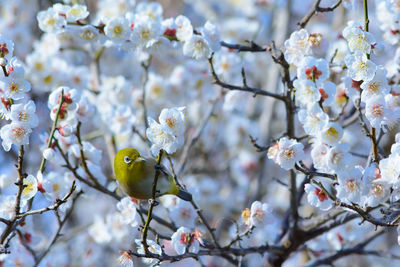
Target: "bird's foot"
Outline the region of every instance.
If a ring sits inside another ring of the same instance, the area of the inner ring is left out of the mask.
[[[162,166],[161,165],[156,163],[154,166],[157,171],[162,171]]]
[[[159,202],[153,199],[150,199],[148,200],[150,205],[156,206],[159,205]]]

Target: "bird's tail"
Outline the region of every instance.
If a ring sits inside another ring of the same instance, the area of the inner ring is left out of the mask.
[[[189,193],[183,190],[179,189],[177,196],[183,200],[187,201],[191,201],[192,199],[192,195]]]

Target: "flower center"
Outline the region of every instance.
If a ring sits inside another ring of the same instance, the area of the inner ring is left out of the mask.
[[[328,200],[328,196],[326,195],[324,191],[318,188],[316,188],[314,192],[314,193],[318,198],[319,201],[322,202],[326,200]]]
[[[1,45],[0,43],[0,57],[2,57],[6,56],[9,52],[9,49],[8,51],[6,43],[2,43]]]
[[[311,68],[306,68],[305,70],[306,78],[309,80],[314,80],[319,79],[319,78],[322,74],[322,72],[318,70],[316,66],[312,66]]]

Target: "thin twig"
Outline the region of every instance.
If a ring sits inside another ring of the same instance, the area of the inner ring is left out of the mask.
[[[298,24],[299,28],[305,28],[308,23],[313,16],[319,12],[330,12],[334,11],[337,7],[339,7],[342,1],[343,0],[338,0],[333,6],[329,7],[319,7],[321,0],[316,0],[313,7],[310,11]]]

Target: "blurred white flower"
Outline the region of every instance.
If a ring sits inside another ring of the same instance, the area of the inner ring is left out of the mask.
[[[213,53],[214,52],[219,51],[221,47],[220,41],[221,42],[220,38],[220,34],[216,26],[209,21],[207,21],[201,29],[200,31],[201,33],[207,41]]]
[[[96,215],[96,216],[92,225],[88,227],[88,231],[89,235],[93,238],[96,243],[101,244],[105,244],[109,243],[112,239],[112,236],[109,228],[104,221],[99,215]]]
[[[122,222],[125,224],[129,224],[133,227],[135,227],[139,224],[140,218],[138,213],[137,212],[137,208],[136,204],[132,201],[132,199],[128,197],[124,197],[124,198],[120,200],[117,204],[117,209],[119,210],[121,217]]]
[[[156,21],[160,21],[162,20],[163,8],[161,4],[157,2],[139,2],[136,8],[136,15],[141,16],[146,16],[151,19]]]
[[[45,197],[50,201],[54,201],[57,199],[61,199],[67,194],[70,189],[72,182],[68,179],[67,175],[52,171],[51,171],[42,179],[41,183],[42,193],[43,191]]]
[[[178,226],[183,226],[192,229],[195,227],[195,222],[197,218],[197,213],[189,202],[178,200],[178,201],[177,205],[170,210],[169,214],[171,218],[172,221]]]
[[[134,267],[133,259],[129,254],[128,252],[124,251],[120,251],[121,256],[116,259],[118,260],[116,260],[119,265],[127,267]]]
[[[142,17],[136,21],[133,28],[132,39],[133,42],[138,44],[140,48],[141,47],[144,48],[148,48],[152,46],[161,36],[163,32],[162,31],[161,23],[152,19],[149,17]]]
[[[129,23],[127,19],[123,17],[117,17],[108,21],[104,29],[105,35],[110,38],[113,42],[118,43],[124,42],[125,40],[129,39],[131,32]]]
[[[15,209],[16,197],[15,195],[10,195],[6,196],[2,195],[0,197],[0,217],[8,220],[12,218],[13,217],[15,213]],[[26,202],[27,201],[22,201],[21,203],[21,207],[25,206]]]
[[[179,41],[186,41],[190,39],[192,37],[193,33],[193,28],[189,19],[186,17],[182,15],[180,15],[175,18],[175,24],[177,25],[176,36]]]
[[[65,27],[67,23],[66,19],[55,10],[52,8],[50,8],[44,11],[40,11],[37,15],[37,18],[39,27],[42,31],[47,32],[55,33],[59,31],[64,27]]]
[[[250,210],[250,216],[249,220],[250,226],[262,226],[266,224],[269,224],[273,222],[273,219],[271,215],[272,213],[272,208],[268,206],[269,205],[265,203],[261,203],[260,201],[256,201],[252,203]]]
[[[66,20],[69,22],[75,22],[79,20],[85,19],[89,14],[88,10],[87,12],[87,8],[85,5],[81,5],[75,4],[73,6],[69,8],[65,14],[66,16]]]
[[[211,52],[212,52],[208,42],[203,36],[197,35],[192,35],[191,38],[187,39],[184,44],[183,47],[183,55],[188,56],[198,60],[203,59],[207,59],[211,56]]]

